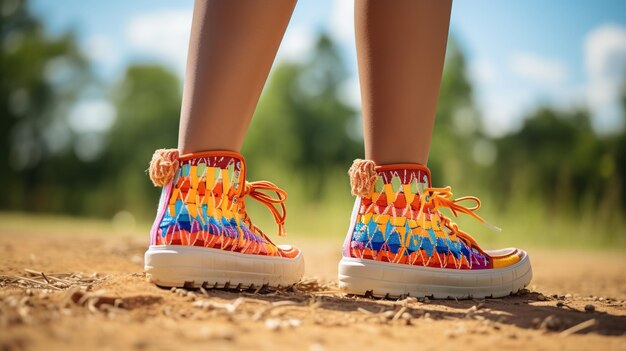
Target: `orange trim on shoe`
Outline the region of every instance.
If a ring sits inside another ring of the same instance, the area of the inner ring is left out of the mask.
[[[431,179],[431,174],[429,168],[424,165],[416,163],[397,163],[393,164],[378,165],[374,168],[376,172],[388,171],[391,170],[406,169],[419,170],[427,174],[429,185],[430,188],[432,186]]]
[[[238,152],[227,150],[209,150],[207,151],[192,152],[180,155],[179,158],[180,161],[185,161],[196,158],[209,157],[220,157],[218,156],[232,157],[243,160],[243,155]]]

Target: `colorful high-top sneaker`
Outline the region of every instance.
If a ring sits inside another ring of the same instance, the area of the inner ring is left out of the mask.
[[[429,168],[418,164],[393,164],[376,166],[373,161],[356,160],[349,171],[353,195],[357,196],[348,232],[343,249],[343,257],[339,265],[339,285],[349,293],[361,295],[369,293],[375,296],[398,296],[405,295],[440,298],[501,297],[514,293],[528,285],[533,275],[527,252],[513,248],[491,251],[481,249],[474,239],[441,213],[441,208],[448,208],[455,216],[462,212],[484,222],[475,212],[480,206],[480,201],[475,197],[452,198],[450,188],[432,188]],[[459,205],[463,201],[472,201],[476,205],[470,208]]]
[[[163,188],[158,210],[151,232],[150,246],[145,255],[145,269],[150,280],[160,286],[211,287],[221,288],[230,287],[250,288],[266,285],[274,287],[296,284],[303,275],[304,263],[301,251],[288,245],[276,245],[258,228],[253,224],[246,211],[244,201],[248,196],[265,204],[274,216],[278,226],[279,236],[284,234],[285,207],[286,193],[272,183],[264,181],[250,182],[245,181],[246,169],[244,159],[239,153],[226,151],[209,151],[178,156],[178,150],[161,150],[156,151],[150,165],[150,177],[154,184]],[[262,191],[276,192],[277,198],[273,198]]]

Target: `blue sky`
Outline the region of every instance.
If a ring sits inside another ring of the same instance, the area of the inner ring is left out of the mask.
[[[584,105],[593,112],[595,129],[605,133],[623,126],[623,113],[618,104],[618,90],[626,75],[626,1],[540,0],[520,1],[458,0],[453,3],[451,33],[459,41],[468,60],[469,71],[475,87],[476,100],[481,112],[486,129],[491,135],[501,135],[519,128],[523,116],[539,104],[551,104],[566,109]],[[114,0],[91,2],[80,0],[47,1],[37,0],[30,3],[33,11],[42,18],[53,35],[68,29],[75,29],[86,53],[93,59],[96,70],[105,79],[118,80],[129,61],[153,60],[166,64],[182,75],[186,53],[193,1],[155,0]],[[331,34],[341,46],[344,59],[351,69],[352,77],[345,82],[344,97],[355,106],[359,101],[351,0],[300,0],[296,8],[276,61],[304,59],[317,32],[325,31]]]

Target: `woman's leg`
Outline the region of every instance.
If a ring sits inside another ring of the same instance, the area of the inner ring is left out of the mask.
[[[407,296],[444,298],[501,297],[515,293],[529,284],[532,277],[532,269],[526,251],[515,249],[484,251],[470,235],[460,229],[441,210],[447,208],[455,215],[466,214],[491,227],[475,211],[481,206],[478,198],[470,196],[452,200],[450,188],[432,187],[428,168],[424,165],[427,161],[444,58],[451,4],[449,0],[397,0],[391,1],[357,0],[356,13],[357,46],[362,90],[367,160],[355,160],[349,171],[352,193],[357,196],[355,210],[344,245],[343,257],[339,265],[339,287],[348,293],[378,296]],[[474,207],[465,207],[460,201],[475,203]],[[383,184],[377,192],[377,183]],[[391,263],[383,265],[376,260]]]
[[[263,87],[297,0],[233,1],[211,0],[196,0],[194,10],[180,120],[179,141],[179,151],[183,153],[211,150],[224,150],[239,151]]]
[[[362,100],[365,148],[365,156],[379,164],[408,162],[426,164],[428,157],[445,54],[452,0],[398,0],[390,1],[368,0],[355,0],[356,41]]]
[[[295,0],[197,0],[195,4],[180,123],[179,149],[158,149],[151,160],[149,173],[154,185],[163,187],[158,213],[152,226],[150,245],[145,255],[145,270],[150,280],[160,286],[191,287],[209,286],[222,288],[237,287],[251,288],[266,285],[277,287],[295,285],[305,272],[302,254],[295,247],[275,246],[253,223],[246,211],[245,202],[255,200],[268,207],[278,226],[278,235],[284,233],[286,193],[271,182],[247,182],[245,160],[238,152],[241,146],[259,97],[295,4]],[[227,267],[241,267],[234,271]]]

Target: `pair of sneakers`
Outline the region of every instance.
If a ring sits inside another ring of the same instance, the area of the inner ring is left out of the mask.
[[[356,160],[349,170],[352,192],[356,199],[339,266],[339,286],[351,294],[395,297],[405,295],[440,298],[501,297],[516,292],[529,284],[532,274],[528,253],[518,249],[483,250],[470,235],[462,231],[439,210],[447,207],[455,216],[462,212],[484,222],[475,212],[481,205],[476,197],[453,198],[450,188],[432,188],[429,169],[420,164],[399,164],[375,165],[373,161]],[[226,151],[211,151],[179,155],[177,149],[155,151],[150,167],[150,177],[155,185],[163,187],[156,218],[151,230],[150,246],[145,255],[145,269],[150,280],[159,286],[178,287],[254,288],[266,285],[275,287],[295,285],[304,275],[304,257],[298,249],[288,245],[275,245],[265,233],[255,226],[246,211],[245,199],[250,197],[266,205],[278,223],[278,235],[284,235],[286,193],[271,182],[246,182],[246,163],[240,153]],[[469,208],[461,205],[462,201],[471,201],[475,205]]]

